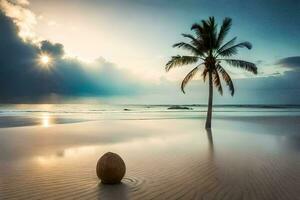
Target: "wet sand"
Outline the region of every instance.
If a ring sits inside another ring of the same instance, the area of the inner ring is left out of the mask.
[[[225,119],[218,118],[213,121],[213,131],[207,132],[204,128],[204,119],[167,119],[145,120],[115,120],[83,122],[70,124],[44,124],[35,126],[0,128],[0,199],[171,199],[250,199],[295,200],[300,198],[300,117],[229,117]],[[96,164],[99,157],[107,151],[115,152],[122,156],[127,166],[127,171],[122,184],[113,186],[102,185],[97,178],[95,171]]]

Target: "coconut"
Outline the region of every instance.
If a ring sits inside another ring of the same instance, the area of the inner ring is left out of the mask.
[[[99,159],[96,168],[97,175],[103,184],[115,184],[120,183],[120,182],[124,176],[126,171],[126,167],[124,162],[123,160],[118,154],[110,152],[107,152]]]

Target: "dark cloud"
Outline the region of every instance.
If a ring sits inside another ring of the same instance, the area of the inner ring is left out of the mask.
[[[77,59],[68,58],[63,60],[64,49],[62,44],[54,44],[49,41],[43,41],[38,45],[25,42],[17,35],[18,31],[14,23],[0,11],[0,92],[0,102],[13,102],[36,101],[52,96],[99,96],[128,95],[136,93],[139,84],[129,80],[127,73],[117,68],[114,64],[106,62],[103,58],[92,64],[86,64]],[[48,69],[39,65],[37,59],[40,53],[45,53],[50,54],[53,59],[53,64]]]
[[[294,69],[300,70],[300,56],[295,56],[293,57],[287,57],[282,59],[277,62],[277,64],[281,65],[281,66],[289,68]]]
[[[54,44],[53,44],[49,41],[46,40],[41,42],[41,51],[46,52],[50,54],[52,55],[50,56],[61,57],[64,55],[64,49],[63,45],[58,43]]]
[[[233,80],[236,87],[236,92],[235,97],[230,101],[235,103],[258,104],[299,104],[300,100],[300,70],[291,70],[285,72],[282,74],[275,73],[266,77],[253,78],[247,79],[243,79]]]

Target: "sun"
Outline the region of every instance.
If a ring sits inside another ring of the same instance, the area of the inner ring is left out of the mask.
[[[47,56],[45,55],[41,57],[41,62],[45,64],[48,64],[50,60],[51,59]]]
[[[39,57],[39,63],[42,65],[46,66],[50,65],[52,60],[50,56],[46,54],[41,54]]]

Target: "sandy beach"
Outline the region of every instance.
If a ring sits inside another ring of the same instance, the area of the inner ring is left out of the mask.
[[[300,193],[300,137],[299,133],[300,123],[300,117],[294,116],[252,116],[236,117],[232,116],[224,118],[220,117],[214,120],[214,127],[210,133],[203,128],[205,120],[201,118],[189,119],[159,119],[97,120],[64,124],[41,122],[42,124],[19,127],[5,127],[0,129],[0,199],[231,199],[253,199],[292,200],[299,199]],[[101,184],[96,175],[95,169],[97,161],[101,155],[109,151],[118,153],[124,160],[127,166],[126,175],[121,184],[113,186]]]

